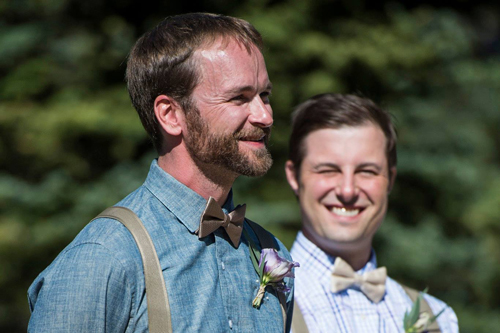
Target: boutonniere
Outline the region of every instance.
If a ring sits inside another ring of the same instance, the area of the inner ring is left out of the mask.
[[[271,286],[280,292],[286,292],[290,290],[286,285],[283,280],[286,277],[294,278],[294,274],[292,271],[292,267],[300,267],[298,262],[289,261],[280,257],[275,249],[271,248],[263,248],[260,254],[260,259],[256,268],[259,278],[260,286],[257,295],[251,304],[255,308],[259,308],[267,286]],[[253,254],[251,254],[253,261],[255,260]]]
[[[425,333],[429,332],[428,328],[438,317],[444,311],[444,307],[437,315],[432,316],[429,313],[425,312],[420,313],[420,304],[422,300],[423,296],[427,291],[426,289],[422,292],[421,292],[415,301],[410,311],[405,313],[403,321],[404,321],[404,325],[405,333]]]

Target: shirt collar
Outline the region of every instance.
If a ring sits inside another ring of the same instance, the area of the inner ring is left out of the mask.
[[[172,176],[159,167],[156,158],[151,164],[149,173],[143,185],[174,215],[175,215],[180,222],[187,227],[192,234],[198,229],[200,218],[206,206],[207,200],[191,189],[178,181]],[[231,190],[223,207],[224,212],[232,211],[234,207],[232,194]]]
[[[356,272],[359,274],[362,274],[376,269],[377,267],[377,261],[375,252],[373,248],[371,250],[369,261],[365,264],[366,265]]]

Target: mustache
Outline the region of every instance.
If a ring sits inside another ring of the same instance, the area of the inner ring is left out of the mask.
[[[271,128],[269,127],[262,128],[258,127],[254,127],[250,129],[243,129],[233,134],[234,139],[241,140],[241,139],[250,140],[255,140],[255,141],[263,139],[267,143],[270,137],[271,133]]]

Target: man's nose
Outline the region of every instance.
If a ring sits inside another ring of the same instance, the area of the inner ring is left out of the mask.
[[[269,103],[265,103],[260,96],[256,96],[250,104],[250,114],[248,120],[255,126],[263,128],[270,127],[273,123],[273,114],[272,109]]]
[[[354,204],[356,201],[360,191],[358,186],[357,186],[355,177],[351,174],[344,174],[340,180],[336,187],[336,194],[339,200],[344,204]]]

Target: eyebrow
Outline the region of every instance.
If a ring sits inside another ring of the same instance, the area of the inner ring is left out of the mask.
[[[340,169],[339,165],[329,162],[322,162],[324,163],[320,163],[313,166],[314,171],[323,167],[328,167]],[[367,162],[369,163],[363,163],[357,166],[356,165],[356,169],[364,168],[368,167],[372,167],[376,169],[376,170],[380,172],[382,169],[383,168],[379,165],[375,163]]]
[[[328,167],[340,169],[340,168],[337,164],[328,162],[322,162],[324,163],[320,163],[313,166],[313,170],[315,170],[319,169],[323,167]]]
[[[382,169],[383,168],[379,165],[375,163],[370,163],[371,162],[367,163],[363,163],[356,168],[361,168],[372,167],[376,169],[376,170],[380,172]]]
[[[228,91],[229,94],[235,94],[243,92],[251,91],[255,91],[254,86],[248,85],[246,86],[237,87]],[[269,81],[265,89],[263,90],[272,90],[272,83]]]

